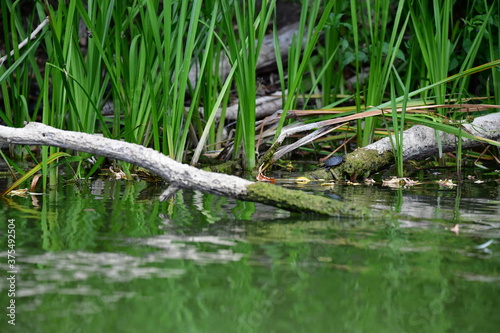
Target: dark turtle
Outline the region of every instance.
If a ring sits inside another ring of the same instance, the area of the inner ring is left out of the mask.
[[[330,169],[339,165],[344,161],[343,157],[339,156],[333,156],[324,161],[324,166],[328,172]]]
[[[333,168],[339,165],[344,161],[343,157],[339,156],[333,156],[324,161],[323,167],[327,170],[326,171],[331,173],[332,175],[333,178],[335,178],[332,172],[331,172],[331,168]]]

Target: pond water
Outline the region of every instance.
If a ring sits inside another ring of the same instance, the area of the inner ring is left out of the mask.
[[[500,325],[500,188],[497,176],[482,184],[467,181],[460,187],[441,187],[434,183],[394,189],[378,185],[318,187],[304,189],[320,192],[337,200],[352,202],[378,210],[394,211],[393,217],[381,219],[360,219],[293,214],[270,207],[186,190],[178,192],[171,201],[159,203],[157,199],[163,189],[140,182],[97,180],[91,183],[63,184],[45,195],[2,199],[0,206],[0,229],[2,258],[0,264],[1,332],[401,332],[497,332]],[[7,261],[8,230],[15,230],[15,263]],[[9,304],[15,303],[15,326],[9,325]],[[8,294],[14,285],[15,297]],[[450,231],[457,223],[460,230]]]

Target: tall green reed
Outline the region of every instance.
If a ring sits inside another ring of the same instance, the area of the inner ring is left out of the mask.
[[[199,24],[202,1],[188,1],[184,2],[149,0],[138,2],[130,2],[128,7],[121,2],[109,1],[89,2],[85,7],[81,1],[71,2],[68,8],[61,4],[56,11],[49,8],[53,22],[54,38],[49,42],[54,46],[49,49],[49,59],[54,59],[58,72],[52,95],[52,103],[60,121],[67,111],[67,129],[93,132],[98,129],[106,135],[153,147],[178,160],[183,158],[193,113],[198,111],[196,102],[186,111],[185,104],[190,90],[189,73],[194,61],[196,43],[212,37],[205,37],[207,26]],[[82,54],[77,38],[80,21],[84,22],[88,34],[86,54]],[[101,110],[106,100],[112,100],[113,120],[102,118]],[[66,25],[63,30],[63,20]]]
[[[357,76],[356,89],[358,96],[363,90],[365,106],[371,106],[378,105],[383,101],[393,66],[396,60],[405,61],[404,55],[400,49],[409,19],[409,15],[404,12],[406,0],[398,0],[396,13],[393,18],[389,13],[391,1],[387,0],[365,1],[358,4],[356,0],[351,0],[354,39],[356,44],[356,66]],[[358,120],[358,145],[364,146],[372,142],[375,129],[379,124],[379,118],[370,118],[365,120],[362,126]],[[364,52],[368,55],[369,67],[366,87],[361,88],[359,58],[360,44],[365,46]],[[389,28],[392,27],[392,33]]]
[[[0,69],[0,86],[5,104],[0,111],[0,118],[10,126],[22,126],[22,121],[35,119],[43,108],[42,122],[61,128],[92,133],[100,132],[107,136],[152,147],[178,160],[185,159],[186,148],[196,147],[195,156],[199,156],[206,146],[217,141],[225,124],[223,113],[217,128],[216,110],[227,103],[233,78],[239,95],[240,112],[237,120],[234,157],[244,154],[246,167],[251,168],[255,163],[255,67],[258,51],[275,6],[275,1],[264,1],[259,11],[252,1],[182,1],[166,0],[62,2],[56,7],[38,1],[32,15],[24,22],[18,7],[20,3],[7,0],[1,3],[5,45],[15,53]],[[401,0],[391,6],[389,0],[351,1],[351,24],[344,22],[348,16],[346,4],[334,1],[303,1],[299,27],[286,63],[277,52],[278,71],[284,95],[284,111],[278,125],[277,136],[285,123],[288,110],[296,108],[298,99],[314,92],[324,95],[319,107],[340,102],[331,93],[348,90],[342,76],[342,67],[349,64],[346,47],[352,48],[356,73],[356,104],[360,112],[364,106],[390,106],[395,94],[413,96],[445,96],[449,93],[465,94],[468,84],[468,75],[458,75],[465,80],[447,80],[448,72],[454,67],[463,73],[476,62],[479,54],[483,54],[481,39],[486,35],[490,60],[498,59],[499,27],[494,18],[500,17],[500,9],[484,1],[484,15],[461,63],[455,66],[447,58],[463,36],[450,14],[455,1]],[[51,26],[21,50],[15,48],[48,13]],[[370,143],[379,119],[368,119],[359,123],[359,145]],[[41,90],[34,113],[28,112],[28,98],[32,88],[27,83],[33,77]],[[234,67],[225,81],[217,75],[221,53],[226,53]],[[41,45],[48,58],[42,74],[33,51]],[[496,98],[500,95],[500,73],[493,65],[492,79]],[[425,73],[426,79],[422,80],[413,72],[412,79],[403,84],[400,79],[409,71]],[[113,117],[102,117],[101,110],[105,103],[112,101]],[[418,121],[418,117],[406,115],[403,120],[398,118],[398,130],[409,120]],[[394,92],[387,88],[391,75],[395,75]],[[405,44],[402,38],[410,33],[416,37]],[[188,74],[195,65],[199,74],[194,78]],[[104,159],[99,159],[89,173],[96,171]],[[51,148],[44,153],[44,159],[58,150]],[[88,155],[81,153],[80,166]],[[410,30],[406,29],[409,18],[412,22]],[[418,84],[426,89],[414,89]],[[395,98],[398,104],[404,98]],[[308,74],[311,82],[305,83]]]
[[[49,16],[51,25],[51,36],[47,37],[45,45],[49,60],[46,64],[45,71],[49,75],[45,77],[43,88],[45,92],[43,114],[42,119],[44,123],[60,128],[91,133],[95,133],[97,129],[105,135],[110,137],[110,132],[105,124],[100,110],[105,96],[105,90],[110,79],[117,80],[111,75],[103,75],[105,68],[110,69],[112,63],[104,50],[105,46],[108,42],[109,31],[111,24],[111,14],[112,6],[108,7],[103,3],[89,2],[86,7],[79,1],[73,1],[68,4],[60,3],[56,9],[47,4],[45,8],[38,8],[40,14],[47,12]],[[89,154],[82,153],[76,172],[77,177],[84,176],[83,163]],[[56,148],[42,149],[44,161],[48,155],[57,152]],[[53,171],[50,177],[50,184],[54,183],[57,178],[57,172]],[[82,41],[89,37],[85,48],[87,53],[83,54]],[[101,124],[98,128],[98,119]]]
[[[390,82],[391,100],[391,109],[392,127],[394,134],[393,136],[389,136],[396,163],[397,173],[400,178],[404,176],[403,163],[404,163],[403,148],[404,131],[406,122],[406,109],[409,99],[408,97],[411,79],[411,67],[412,63],[411,62],[407,74],[406,82],[402,86],[404,93],[401,106],[401,111],[399,114],[397,110],[395,83],[394,77],[398,75],[396,71],[391,76]]]
[[[418,43],[422,58],[425,68],[420,70],[426,74],[424,79],[432,84],[447,77],[450,64],[451,55],[456,46],[457,40],[450,40],[450,33],[451,17],[453,10],[453,0],[446,0],[442,1],[434,0],[415,0],[409,6],[412,22],[413,32]],[[438,85],[433,90],[433,97],[436,104],[444,104],[447,96],[445,85]]]
[[[285,71],[283,67],[283,61],[277,52],[277,62],[282,90],[284,93],[283,110],[276,130],[275,139],[279,137],[287,116],[287,112],[296,107],[299,98],[301,93],[305,96],[302,85],[304,74],[309,67],[309,63],[313,52],[318,45],[319,40],[322,33],[326,27],[336,1],[327,1],[323,8],[321,6],[323,2],[318,0],[312,1],[303,0],[301,7],[302,8],[299,23],[298,32],[294,37],[288,53],[288,64],[285,81]],[[337,49],[338,45],[330,45],[329,51]],[[275,44],[278,44],[277,38],[275,34]],[[326,57],[333,57],[333,54]],[[332,40],[332,35],[328,37]],[[330,60],[326,60],[327,64]]]
[[[39,46],[43,37],[47,32],[47,26],[43,27],[34,40],[31,40],[30,35],[40,22],[44,22],[44,18],[37,20],[36,14],[33,10],[28,16],[21,15],[21,3],[18,1],[14,2],[10,1],[1,1],[3,40],[6,53],[3,57],[3,62],[0,66],[0,84],[1,94],[4,103],[0,108],[0,117],[4,123],[9,126],[22,127],[24,122],[37,118],[37,106],[40,102],[39,97],[36,101],[30,100],[30,96],[34,96],[33,91],[34,87],[42,85],[43,78],[36,62],[35,51]],[[12,156],[21,157],[24,150],[20,147],[10,147]],[[23,49],[18,46],[27,38],[27,44]]]
[[[348,3],[335,1],[324,30],[324,44],[317,47],[321,62],[315,66],[325,69],[324,75],[319,78],[322,96],[321,106],[327,106],[333,103],[337,100],[337,95],[345,94],[345,85],[343,76],[343,72],[346,64],[346,59],[350,56],[342,54],[347,50],[349,43],[346,38],[346,32],[352,32],[352,25],[342,21],[343,14],[347,9]]]
[[[203,102],[204,109],[205,123],[204,127],[200,125],[200,134],[198,142],[190,164],[196,165],[202,152],[205,148],[207,143],[212,144],[214,139],[218,140],[222,138],[224,127],[225,111],[228,101],[230,88],[233,81],[233,77],[238,67],[238,63],[234,63],[221,88],[218,80],[214,82],[213,77],[218,76],[219,70],[220,60],[224,58],[222,50],[225,50],[225,54],[230,54],[225,46],[222,37],[214,31],[218,20],[220,4],[218,0],[213,1],[213,9],[210,16],[212,18],[208,34],[212,38],[207,38],[206,46],[202,50],[204,55],[201,60],[200,71],[200,78],[197,83],[195,93],[195,97],[200,96]],[[220,106],[222,106],[219,121],[219,125],[217,131],[215,131],[216,118],[217,112]],[[211,135],[212,143],[209,138]],[[216,57],[212,58],[215,53]]]
[[[452,65],[452,55],[460,40],[461,33],[457,33],[458,29],[453,29],[453,17],[452,19],[453,7],[456,3],[454,0],[446,0],[442,1],[434,0],[415,0],[414,5],[410,6],[410,11],[412,19],[412,30],[418,42],[420,53],[421,51],[422,61],[425,66],[421,71],[427,74],[425,79],[432,84],[441,80],[447,77]],[[444,104],[448,98],[461,98],[466,95],[466,88],[469,78],[468,76],[463,79],[455,82],[450,95],[446,85],[438,85],[433,88],[433,99],[436,104]],[[479,30],[466,55],[462,61],[459,71],[463,71],[473,65],[486,28],[487,18]],[[439,152],[439,156],[442,157],[442,145],[436,131],[436,139],[438,140]],[[439,114],[444,115],[445,110],[438,110]],[[428,98],[426,93],[421,97],[425,100]],[[492,10],[486,15],[489,16]]]
[[[260,11],[257,12],[256,2],[251,0],[241,2],[237,1],[222,1],[223,20],[222,25],[227,40],[229,52],[228,56],[232,66],[236,66],[235,79],[239,102],[239,109],[236,126],[233,157],[237,157],[240,153],[240,144],[243,148],[246,169],[251,169],[255,167],[256,160],[255,137],[255,117],[257,86],[256,81],[256,65],[263,39],[267,30],[267,26],[275,7],[275,0],[261,2]],[[236,20],[237,30],[233,26],[233,19]]]
[[[476,26],[473,36],[464,36],[468,29],[461,29],[460,37],[461,37],[463,51],[465,55],[461,61],[461,63],[458,67],[458,71],[464,71],[465,69],[473,67],[477,60],[477,56],[479,52],[480,48],[483,44],[483,40],[486,35],[490,35],[493,27],[491,27],[490,20],[492,13],[496,6],[489,6],[485,3],[483,8],[485,14],[481,15],[482,23]],[[451,89],[454,97],[461,100],[464,95],[469,95],[467,88],[469,86],[470,78],[469,76],[461,80],[455,81]],[[497,9],[499,6],[497,3]],[[490,59],[494,61],[494,58]]]
[[[487,36],[489,48],[489,58],[491,62],[495,59],[500,59],[500,4],[496,3],[496,7],[497,8],[492,7],[493,12],[492,13],[493,18],[488,21],[488,27],[487,31],[489,32]],[[492,80],[493,91],[494,101],[496,104],[500,104],[500,68],[496,67],[497,68],[492,68],[491,76]],[[488,6],[488,2],[485,0],[484,3],[486,9]],[[496,9],[496,14],[494,11]]]
[[[155,38],[158,54],[162,54],[160,60],[162,64],[160,68],[163,75],[162,97],[166,111],[163,120],[163,135],[164,151],[177,160],[182,160],[189,131],[190,121],[193,112],[199,112],[192,104],[187,114],[184,105],[186,98],[186,89],[188,85],[189,71],[193,64],[193,56],[199,25],[198,21],[201,13],[202,1],[185,2],[165,1],[163,16],[163,34],[160,45],[159,35]],[[154,20],[155,13],[151,10],[149,18]]]

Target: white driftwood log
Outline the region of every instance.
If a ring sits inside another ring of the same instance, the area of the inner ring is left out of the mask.
[[[269,183],[253,182],[234,176],[205,171],[177,162],[162,154],[152,149],[139,145],[107,138],[98,135],[69,131],[60,130],[40,123],[30,122],[23,128],[16,128],[0,126],[0,147],[10,144],[41,145],[60,147],[107,157],[124,161],[146,168],[164,179],[169,183],[169,187],[161,197],[165,198],[171,196],[178,188],[186,188],[244,200],[264,203],[292,211],[338,216],[362,216],[373,215],[369,210],[344,203],[331,200],[321,196],[312,195],[302,191],[286,189]]]
[[[420,125],[416,125],[404,132],[403,141],[403,160],[417,160],[438,154],[438,144],[434,129]],[[463,127],[472,135],[491,140],[500,140],[500,113],[493,113],[488,115],[475,118],[471,124],[463,124]],[[443,152],[448,152],[455,151],[457,147],[457,137],[451,134],[439,132]],[[380,155],[387,151],[392,151],[392,147],[388,136],[363,148],[367,150],[377,150]],[[462,148],[467,149],[481,146],[486,144],[484,142],[463,138],[462,143]]]
[[[37,122],[30,122],[23,128],[16,128],[0,126],[0,144],[7,143],[34,145],[45,145],[76,150],[127,162],[146,168],[179,188],[193,188],[193,184],[201,191],[226,196],[241,198],[246,194],[246,186],[252,182],[233,176],[208,172],[177,162],[162,154],[152,149],[139,145],[111,139],[98,135],[69,131],[60,130]]]

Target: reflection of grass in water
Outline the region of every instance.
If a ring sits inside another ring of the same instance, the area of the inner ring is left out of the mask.
[[[468,328],[497,327],[495,299],[490,296],[498,290],[494,274],[499,260],[468,249],[485,241],[462,234],[458,237],[446,229],[453,225],[447,218],[410,219],[411,225],[404,220],[393,219],[381,220],[314,217],[281,213],[261,205],[255,205],[254,218],[243,221],[236,216],[244,208],[231,199],[181,190],[170,203],[138,200],[146,184],[134,182],[105,181],[100,192],[90,193],[89,188],[64,185],[45,196],[38,210],[51,218],[27,216],[22,211],[6,210],[23,230],[19,243],[23,274],[19,284],[21,296],[18,303],[24,315],[18,317],[18,327],[34,326],[39,331],[59,331],[68,327],[85,331],[103,330],[156,332],[164,328],[170,331],[208,331],[215,326],[224,331],[234,331],[234,327],[266,331],[294,331],[303,326],[309,331],[326,332],[335,324],[361,331],[385,331],[389,326],[405,332],[432,326],[444,331],[464,324],[450,319],[459,317],[468,322]],[[368,193],[359,187],[345,187],[346,200],[358,201],[365,192],[366,201],[384,201],[391,207],[398,204],[394,191],[371,187]],[[422,196],[402,191],[403,198],[419,199],[435,208],[437,196],[441,212],[453,211],[453,193],[431,190]],[[381,320],[380,307],[391,310]],[[471,304],[482,309],[471,313]],[[221,218],[212,223],[213,216]]]

